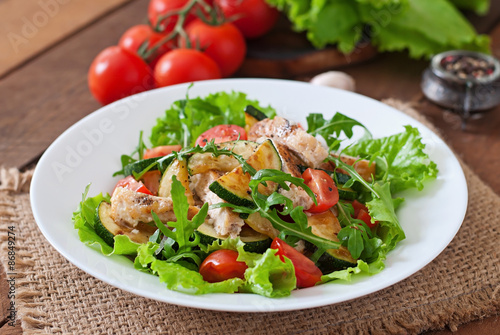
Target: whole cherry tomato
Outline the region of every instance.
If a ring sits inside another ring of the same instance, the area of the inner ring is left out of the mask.
[[[96,100],[103,104],[107,104],[127,96],[154,88],[155,85],[151,71],[147,64],[137,55],[121,48],[117,46],[111,46],[99,53],[92,63],[88,72],[88,82],[89,88]]]
[[[204,280],[211,283],[218,282],[233,278],[239,278],[244,279],[244,274],[248,266],[243,262],[237,261],[238,256],[238,252],[231,250],[221,249],[223,250],[218,250],[212,253],[204,260],[200,266],[199,273],[202,275]]]
[[[304,182],[312,191],[316,195],[316,199],[318,204],[313,206],[307,210],[307,212],[314,213],[318,213],[326,211],[337,203],[339,199],[339,195],[338,190],[333,180],[325,171],[307,168],[302,175]]]
[[[190,23],[186,28],[187,33],[192,46],[197,47],[216,62],[220,69],[222,77],[226,77],[230,76],[236,72],[243,62],[246,54],[246,43],[244,38],[240,31],[231,23],[227,23],[217,26],[209,25],[198,19]]]
[[[158,87],[172,85],[181,83],[212,79],[217,79],[221,78],[220,70],[215,62],[211,58],[200,51],[193,49],[176,49],[168,52],[160,58],[154,69],[154,76]]]
[[[173,30],[179,18],[179,16],[175,12],[185,7],[189,2],[189,0],[151,0],[148,9],[148,18],[154,30],[168,34]],[[186,16],[184,23],[184,26],[196,18],[196,13],[201,12],[202,13],[206,13],[202,7],[198,4],[195,4]],[[208,5],[212,5],[212,0],[205,1]]]
[[[119,46],[123,49],[127,50],[133,53],[137,53],[141,47],[146,50],[150,50],[160,42],[160,41],[167,35],[155,32],[149,25],[142,24],[131,27],[122,35],[119,41]],[[168,51],[172,49],[173,43],[170,41],[160,45],[147,60],[151,68],[153,68],[160,57]]]
[[[281,261],[285,261],[283,255],[291,260],[293,264],[295,269],[295,273],[297,280],[297,287],[302,288],[311,287],[321,280],[322,273],[320,269],[316,266],[314,262],[279,238],[275,238],[271,244],[271,248],[278,250],[276,254],[280,257]]]
[[[219,125],[209,129],[200,135],[194,144],[203,147],[213,139],[215,143],[220,143],[237,140],[247,140],[247,135],[245,131],[242,127],[235,125]]]
[[[254,38],[259,37],[267,33],[275,24],[279,16],[279,11],[276,9],[268,5],[265,0],[215,0],[215,4],[220,7],[226,18],[230,19],[234,18],[233,24],[241,31],[246,38]]]

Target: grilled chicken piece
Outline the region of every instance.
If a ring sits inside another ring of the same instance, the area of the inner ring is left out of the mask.
[[[137,226],[139,222],[148,222],[153,221],[151,211],[154,211],[162,222],[177,221],[173,211],[173,204],[170,198],[159,197],[133,191],[126,188],[119,187],[115,189],[111,198],[111,211],[110,216],[117,223],[133,227]],[[190,206],[188,213],[188,219],[190,219],[200,210],[196,207]]]
[[[248,133],[249,140],[255,141],[264,138],[271,138],[277,143],[284,145],[302,160],[307,166],[316,167],[321,164],[328,155],[327,149],[313,136],[289,121],[281,117],[276,117],[273,119],[265,119],[256,123],[250,130],[249,135]]]
[[[207,213],[209,218],[208,223],[212,225],[218,234],[224,236],[229,236],[232,238],[236,238],[239,234],[245,222],[241,219],[237,213],[233,212],[230,208],[222,207],[223,208],[209,209]],[[223,200],[209,189],[209,185],[214,181],[220,177],[219,173],[212,171],[207,171],[209,172],[197,174],[191,177],[191,188],[202,201],[211,205],[223,202],[226,202]]]
[[[301,173],[298,165],[304,165],[285,145],[279,144],[277,140],[272,140],[279,153],[282,160],[282,168],[283,172],[290,174],[295,177],[301,178]],[[313,201],[310,196],[306,193],[304,189],[293,184],[289,184],[290,190],[286,190],[282,188],[279,189],[278,192],[292,200],[294,207],[301,206],[306,210],[310,208],[313,204]]]

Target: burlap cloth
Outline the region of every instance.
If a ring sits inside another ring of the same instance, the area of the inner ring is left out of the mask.
[[[500,198],[473,173],[466,165],[462,165],[467,179],[469,190],[469,206],[464,223],[453,241],[434,261],[412,276],[386,289],[352,301],[319,308],[279,313],[225,313],[181,307],[139,297],[106,284],[88,275],[68,262],[43,238],[32,216],[27,189],[31,173],[20,174],[17,170],[3,170],[1,175],[0,210],[2,249],[1,260],[5,265],[7,227],[15,223],[17,231],[17,307],[22,326],[26,333],[119,334],[187,333],[234,334],[246,333],[267,334],[316,334],[321,333],[362,334],[414,334],[433,329],[448,327],[453,331],[459,324],[497,314],[500,310],[499,243]],[[388,103],[429,125],[419,114],[408,106],[394,101]]]

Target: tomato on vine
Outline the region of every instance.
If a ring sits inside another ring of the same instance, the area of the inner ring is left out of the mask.
[[[179,11],[187,9],[186,13],[181,14],[184,18],[183,26],[187,24],[195,19],[197,14],[207,14],[207,9],[201,3],[201,1],[187,0],[151,0],[148,9],[148,18],[153,28],[158,31],[167,34],[173,31],[179,19]],[[211,6],[213,0],[203,1],[204,5]]]
[[[224,78],[230,76],[236,72],[243,62],[246,54],[246,43],[244,38],[240,31],[231,23],[227,22],[220,25],[210,25],[197,18],[186,27],[186,32],[189,38],[192,47],[197,47],[217,63],[221,71],[221,74]],[[186,45],[185,40],[181,44]]]
[[[155,84],[151,70],[147,64],[136,54],[132,53],[117,46],[111,46],[99,53],[92,63],[88,72],[88,83],[90,91],[97,101],[104,105],[133,94],[138,93],[154,88]]]
[[[144,53],[159,43],[166,35],[161,33],[155,32],[149,25],[143,24],[135,25],[129,28],[121,37],[118,44],[121,48],[137,54],[142,57]],[[150,64],[151,68],[154,68],[154,66],[160,57],[167,52],[172,49],[173,41],[166,42],[168,43],[159,44],[159,46],[146,61]]]
[[[221,75],[220,70],[215,62],[209,57],[200,51],[193,49],[176,49],[167,53],[160,58],[154,69],[154,76],[158,87],[168,86],[181,83],[212,79],[220,79]]]
[[[269,6],[265,0],[214,0],[215,4],[221,9],[225,17],[229,19],[235,19],[232,22],[243,34],[247,38],[256,38],[265,34],[273,28],[279,16],[279,11],[275,8]]]

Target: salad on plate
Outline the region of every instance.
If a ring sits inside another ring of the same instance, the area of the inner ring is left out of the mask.
[[[426,181],[437,177],[437,165],[429,159],[417,128],[406,126],[404,132],[381,138],[373,139],[368,126],[338,112],[330,119],[325,119],[322,114],[312,113],[307,116],[307,126],[277,115],[272,106],[264,106],[240,92],[216,92],[205,97],[187,98],[174,102],[151,130],[148,149],[140,132],[138,145],[132,155],[121,155],[122,168],[114,174],[122,176],[113,190],[89,197],[88,186],[72,219],[81,241],[98,249],[105,255],[122,255],[132,260],[137,270],[157,275],[168,289],[191,294],[222,293],[254,293],[269,297],[287,297],[292,291],[338,280],[349,280],[353,275],[364,274],[373,275],[383,270],[385,257],[406,237],[395,212],[404,200],[397,193],[410,188],[422,189]]]

